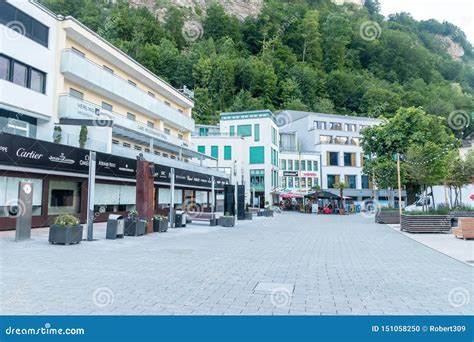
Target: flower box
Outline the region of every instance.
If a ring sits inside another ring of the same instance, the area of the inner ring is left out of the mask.
[[[447,215],[424,215],[420,214],[416,215],[409,215],[403,214],[401,218],[401,231],[405,231],[411,233],[451,233],[451,218]]]
[[[147,222],[143,220],[131,219],[126,219],[125,221],[124,234],[126,236],[140,236],[145,234],[146,230]]]
[[[220,217],[219,218],[219,225],[223,227],[234,227],[235,225],[235,216],[222,216]]]
[[[153,220],[153,231],[156,232],[166,232],[168,229],[168,219],[164,217],[159,219],[155,218]]]
[[[49,237],[48,241],[52,244],[62,244],[66,245],[75,244],[79,244],[82,240],[83,233],[83,229],[82,225],[78,224],[69,226],[63,226],[56,224],[50,225],[49,233]]]

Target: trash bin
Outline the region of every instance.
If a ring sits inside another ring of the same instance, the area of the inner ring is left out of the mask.
[[[176,211],[175,213],[175,217],[174,222],[175,228],[184,227],[186,227],[186,220],[187,216],[185,212],[183,211]]]
[[[106,235],[106,239],[110,239],[123,238],[124,234],[124,221],[123,216],[120,215],[110,214],[108,219],[107,222]]]

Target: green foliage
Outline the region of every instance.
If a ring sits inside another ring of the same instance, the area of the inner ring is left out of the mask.
[[[57,216],[55,220],[55,224],[63,228],[75,226],[79,224],[79,220],[73,215],[69,214],[62,214],[58,216]]]
[[[83,125],[82,125],[80,129],[79,138],[79,144],[80,148],[85,148],[86,142],[87,144],[88,135],[88,131],[87,126]]]
[[[185,85],[195,91],[195,118],[197,123],[217,123],[219,111],[248,110],[259,108],[304,110],[373,117],[393,117],[400,107],[421,107],[428,113],[446,118],[453,110],[474,111],[474,77],[472,47],[461,30],[452,24],[433,20],[417,21],[405,12],[383,18],[378,0],[367,0],[361,9],[349,5],[337,6],[326,0],[304,0],[288,1],[266,0],[261,13],[256,18],[249,17],[242,21],[226,14],[222,6],[215,1],[208,7],[205,16],[197,12],[198,18],[189,9],[170,6],[164,1],[159,2],[168,6],[164,23],[158,22],[150,11],[143,7],[130,6],[127,0],[111,1],[79,0],[39,0],[54,12],[64,15],[72,15],[175,87],[181,88]],[[447,53],[438,36],[449,37],[463,47],[465,54],[461,60],[453,60]],[[360,33],[361,25],[373,20],[380,25],[380,36],[373,40],[365,40]],[[183,36],[183,24],[189,20],[201,20],[203,30],[192,40]]]

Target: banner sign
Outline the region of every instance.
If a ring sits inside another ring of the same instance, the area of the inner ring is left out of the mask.
[[[89,169],[89,150],[28,138],[16,135],[4,134],[0,134],[0,164],[39,169],[47,171],[54,171],[87,174]],[[101,176],[127,178],[136,179],[136,160],[115,155],[97,152],[97,164],[96,174]],[[211,175],[176,168],[176,184],[186,186],[195,186],[211,188]],[[170,167],[162,165],[155,164],[156,171],[155,176],[156,180],[162,182],[169,184]],[[224,185],[229,183],[228,179],[215,176],[216,188],[222,189]]]
[[[283,171],[283,176],[286,177],[298,177],[298,171]]]

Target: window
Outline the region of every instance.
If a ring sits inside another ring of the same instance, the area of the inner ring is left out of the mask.
[[[212,147],[211,145],[211,156],[214,158],[218,159],[218,146],[213,145]]]
[[[331,144],[332,142],[332,136],[324,135],[320,135],[320,143],[323,144]]]
[[[293,177],[288,177],[288,186],[289,188],[293,188],[294,183],[293,181]]]
[[[265,179],[264,174],[265,176],[265,171],[263,170],[250,170],[250,177],[251,189],[253,189],[257,191],[263,191],[265,188]]]
[[[70,88],[69,90],[69,94],[73,97],[77,98],[81,100],[83,100],[83,98],[84,94],[81,92],[73,88]]]
[[[281,186],[282,188],[286,188],[287,184],[286,179],[286,177],[281,177]]]
[[[318,161],[313,161],[313,171],[317,171],[319,170],[318,165]]]
[[[294,186],[295,188],[299,188],[299,177],[295,177],[294,180]]]
[[[165,158],[168,158],[170,156],[166,153],[164,153],[161,155]]]
[[[307,178],[303,177],[301,179],[301,186],[302,188],[306,188],[306,179]]]
[[[322,121],[314,121],[314,129],[325,130],[326,130],[326,122]]]
[[[183,134],[178,134],[178,139],[183,140]]]
[[[288,170],[291,171],[293,170],[293,162],[292,160],[288,160]]]
[[[332,122],[330,122],[329,125],[329,129],[334,130],[342,130],[342,123]]]
[[[9,23],[18,22],[18,25],[9,25],[11,29],[15,30],[19,34],[23,35],[32,40],[46,47],[48,47],[49,28],[38,21],[5,1],[0,1],[0,24],[6,25]],[[19,28],[21,25],[21,31]]]
[[[301,169],[302,171],[306,171],[306,162],[305,161],[301,161]]]
[[[309,177],[307,180],[307,186],[310,190],[311,189],[313,185],[313,181],[312,177]]]
[[[154,123],[150,121],[147,121],[147,127],[152,128],[154,128]]]
[[[199,146],[198,147],[198,152],[204,154],[205,154],[205,146],[201,145]]]
[[[361,178],[361,185],[362,189],[370,189],[371,187],[369,183],[369,176],[365,175],[362,175]]]
[[[113,110],[113,106],[112,105],[108,103],[103,101],[102,104],[102,108],[108,111],[112,111]]]
[[[360,142],[360,139],[355,137],[351,138],[350,137],[350,141],[349,144],[357,146],[359,146]]]
[[[338,144],[342,144],[343,145],[347,144],[348,140],[348,137],[338,136],[336,138],[335,136],[334,143]]]
[[[251,136],[252,134],[252,125],[238,125],[237,128],[237,135],[242,137]]]
[[[128,80],[128,83],[133,86],[135,87],[138,85],[136,83],[130,80]]]
[[[155,94],[152,92],[148,91],[148,95],[152,96],[150,97],[155,97]]]
[[[10,133],[21,136],[28,137],[30,136],[30,124],[27,122],[18,119],[12,118],[8,118],[7,125],[7,132]]]
[[[335,184],[339,182],[339,175],[327,175],[327,187],[330,188],[334,188]]]
[[[172,159],[176,159],[176,156],[175,155],[171,155],[170,158]]]
[[[12,82],[19,85],[26,87],[28,86],[28,67],[25,65],[16,61],[13,61],[13,71]]]
[[[123,147],[125,147],[130,148],[131,146],[131,144],[124,142],[123,143]]]
[[[231,160],[232,158],[232,147],[230,146],[224,146],[224,160]]]
[[[205,127],[200,127],[199,130],[199,136],[208,136],[209,130],[209,128]]]
[[[344,156],[344,166],[352,166],[352,167],[356,166],[356,154],[354,153],[346,153],[345,151]]]
[[[178,109],[178,112],[183,113],[185,112],[181,109]]]
[[[166,104],[164,105],[171,106],[171,104],[167,101],[163,102]]]
[[[142,147],[137,145],[134,145],[134,149],[140,151],[142,150]]]
[[[164,130],[165,134],[170,135],[171,133],[170,129],[166,128],[164,128]]]
[[[308,171],[312,171],[312,163],[313,162],[309,161],[307,163],[307,169]]]
[[[103,69],[106,71],[110,72],[110,73],[114,74],[114,70],[109,67],[105,65],[103,65]]]
[[[345,175],[345,183],[349,189],[356,189],[356,176],[354,175]]]
[[[149,148],[145,148],[144,151],[148,153],[150,153],[150,149]]]
[[[347,124],[346,122],[345,127],[345,131],[352,132],[356,132],[356,125],[354,124]]]
[[[154,153],[154,154],[159,156],[162,154],[160,152],[155,150]]]
[[[294,163],[294,169],[295,171],[299,171],[299,164],[300,164],[298,160],[295,160]]]
[[[41,93],[45,93],[45,75],[44,73],[32,68],[30,74],[30,89]]]
[[[263,146],[258,146],[256,147],[250,147],[250,164],[264,164],[265,160],[264,156],[265,154],[264,149],[265,151],[265,147]]]
[[[235,134],[235,126],[230,126],[229,129],[229,134],[230,136],[234,136]]]
[[[117,145],[119,144],[119,141],[115,139],[112,139],[112,144]]]
[[[327,165],[332,166],[337,166],[339,165],[338,161],[339,157],[339,153],[337,152],[327,152]]]
[[[275,145],[277,145],[277,132],[275,128],[273,126],[272,129],[272,143]]]
[[[287,160],[283,159],[281,161],[281,168],[282,170],[286,170],[286,161]]]
[[[10,78],[10,59],[5,56],[1,56],[0,54],[0,79],[9,80]]]
[[[255,124],[254,127],[254,141],[257,142],[260,140],[260,126],[259,124]]]

